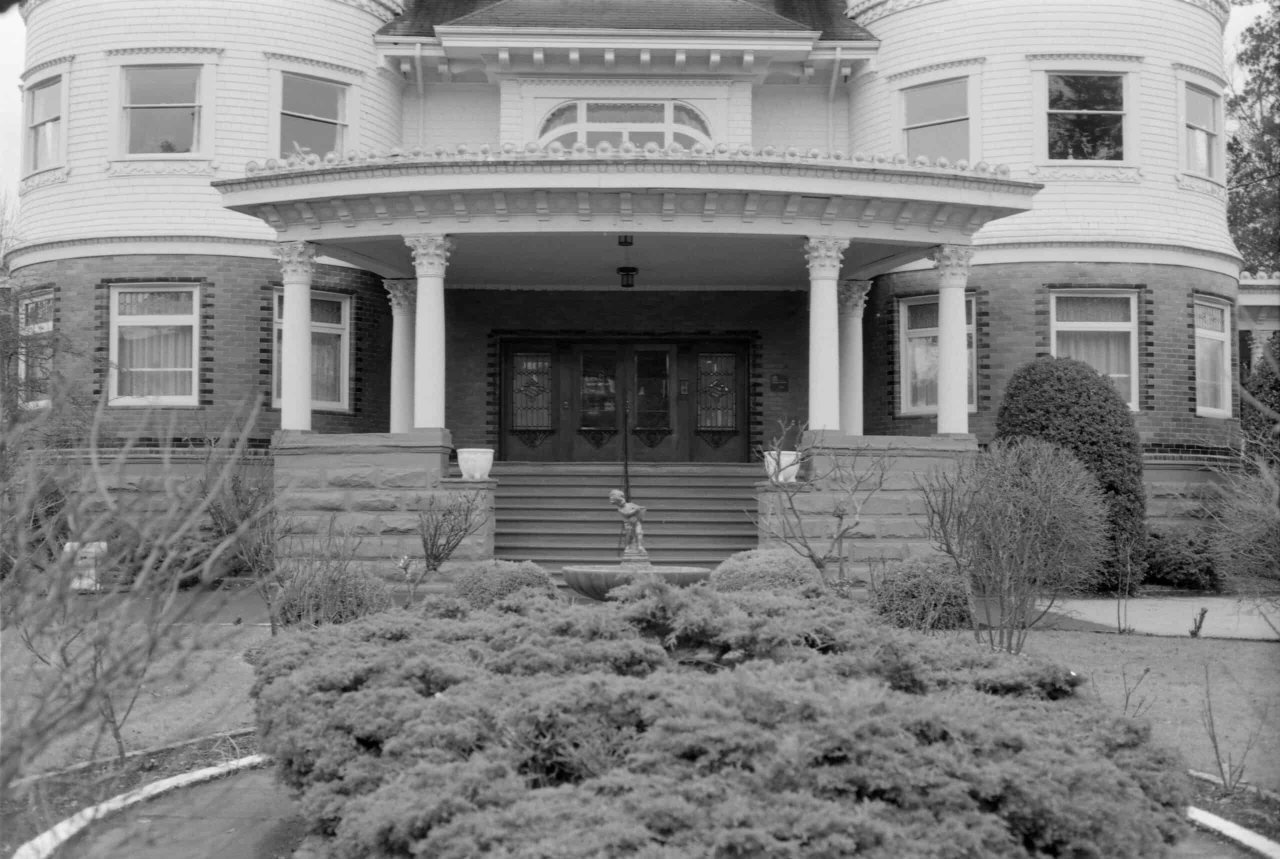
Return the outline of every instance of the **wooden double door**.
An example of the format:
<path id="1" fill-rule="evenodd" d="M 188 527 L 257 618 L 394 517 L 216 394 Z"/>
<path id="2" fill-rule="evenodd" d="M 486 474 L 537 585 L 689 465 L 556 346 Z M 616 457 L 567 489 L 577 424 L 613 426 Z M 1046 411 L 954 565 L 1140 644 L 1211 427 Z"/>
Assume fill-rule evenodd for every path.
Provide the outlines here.
<path id="1" fill-rule="evenodd" d="M 620 461 L 625 457 L 637 462 L 742 462 L 749 457 L 747 407 L 748 343 L 734 340 L 649 339 L 588 340 L 544 339 L 508 341 L 502 348 L 501 458 L 511 461 Z"/>

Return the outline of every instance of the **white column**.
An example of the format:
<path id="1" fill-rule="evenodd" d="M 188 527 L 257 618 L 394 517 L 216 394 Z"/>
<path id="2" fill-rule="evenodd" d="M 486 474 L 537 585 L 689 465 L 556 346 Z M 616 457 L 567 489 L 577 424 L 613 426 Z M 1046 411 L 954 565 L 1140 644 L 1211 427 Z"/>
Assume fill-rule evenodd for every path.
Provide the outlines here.
<path id="1" fill-rule="evenodd" d="M 392 325 L 390 399 L 390 433 L 407 433 L 413 428 L 414 412 L 414 319 L 417 284 L 415 280 L 405 279 L 389 279 L 382 281 L 389 296 L 392 309 Z"/>
<path id="2" fill-rule="evenodd" d="M 839 333 L 837 284 L 843 251 L 848 247 L 849 240 L 828 237 L 811 237 L 805 246 L 810 278 L 809 325 L 809 392 L 808 429 L 815 432 L 840 430 L 840 394 Z"/>
<path id="3" fill-rule="evenodd" d="M 281 430 L 311 431 L 312 357 L 311 330 L 311 295 L 312 267 L 315 251 L 313 244 L 301 241 L 278 242 L 275 249 L 282 266 L 283 296 L 281 351 L 278 367 L 281 379 Z"/>
<path id="4" fill-rule="evenodd" d="M 405 241 L 412 251 L 417 277 L 414 347 L 413 392 L 413 428 L 445 428 L 445 357 L 444 274 L 453 244 L 445 235 L 426 234 L 405 237 Z"/>
<path id="5" fill-rule="evenodd" d="M 938 405 L 937 434 L 968 434 L 968 402 L 969 376 L 966 328 L 965 296 L 972 250 L 969 246 L 939 245 L 932 255 L 938 274 L 939 291 L 938 356 Z"/>
<path id="6" fill-rule="evenodd" d="M 839 285 L 840 357 L 841 412 L 840 417 L 841 432 L 845 435 L 862 435 L 864 431 L 863 399 L 864 395 L 864 368 L 862 328 L 866 298 L 872 286 L 872 280 L 846 280 Z"/>

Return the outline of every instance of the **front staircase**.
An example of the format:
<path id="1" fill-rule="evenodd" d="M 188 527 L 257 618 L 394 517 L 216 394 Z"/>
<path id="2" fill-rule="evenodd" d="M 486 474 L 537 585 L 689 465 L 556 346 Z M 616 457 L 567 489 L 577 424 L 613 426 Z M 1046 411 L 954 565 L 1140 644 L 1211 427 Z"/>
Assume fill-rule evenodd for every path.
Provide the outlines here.
<path id="1" fill-rule="evenodd" d="M 495 556 L 502 559 L 534 561 L 552 570 L 567 564 L 617 563 L 621 518 L 608 500 L 610 490 L 622 488 L 622 463 L 540 463 L 496 462 L 491 475 L 497 482 L 495 497 Z M 756 511 L 755 484 L 764 478 L 760 464 L 662 464 L 631 464 L 631 500 L 647 508 L 644 524 L 644 543 L 653 563 L 713 566 L 735 552 L 757 547 L 756 529 L 747 513 Z"/>

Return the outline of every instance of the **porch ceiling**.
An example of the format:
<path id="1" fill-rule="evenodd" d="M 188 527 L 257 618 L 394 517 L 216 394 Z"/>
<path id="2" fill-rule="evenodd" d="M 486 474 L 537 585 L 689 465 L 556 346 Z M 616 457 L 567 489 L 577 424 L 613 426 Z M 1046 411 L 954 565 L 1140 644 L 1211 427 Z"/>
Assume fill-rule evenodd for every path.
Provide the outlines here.
<path id="1" fill-rule="evenodd" d="M 908 163 L 902 158 L 826 155 L 788 151 L 643 152 L 516 150 L 509 146 L 499 155 L 484 149 L 434 153 L 418 151 L 249 164 L 246 178 L 215 182 L 228 208 L 265 220 L 283 241 L 316 241 L 332 255 L 390 276 L 410 276 L 403 235 L 444 232 L 459 240 L 448 280 L 478 284 L 553 283 L 588 285 L 624 261 L 613 237 L 622 232 L 637 235 L 630 263 L 674 285 L 795 282 L 805 270 L 782 251 L 812 235 L 851 239 L 845 270 L 941 244 L 966 244 L 986 222 L 1029 209 L 1039 185 L 1009 180 L 1003 167 Z M 716 236 L 716 265 L 700 264 L 711 236 Z M 521 277 L 512 278 L 513 252 L 522 248 Z"/>

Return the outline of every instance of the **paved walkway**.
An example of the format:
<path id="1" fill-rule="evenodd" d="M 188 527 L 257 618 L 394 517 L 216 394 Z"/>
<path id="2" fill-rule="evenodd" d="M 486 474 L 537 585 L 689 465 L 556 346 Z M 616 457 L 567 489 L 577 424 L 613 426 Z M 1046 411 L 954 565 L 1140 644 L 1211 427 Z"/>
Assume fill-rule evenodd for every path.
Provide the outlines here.
<path id="1" fill-rule="evenodd" d="M 1229 597 L 1179 596 L 1170 597 L 1129 599 L 1127 605 L 1126 624 L 1139 634 L 1174 637 L 1185 637 L 1189 635 L 1201 608 L 1207 609 L 1200 632 L 1200 637 L 1280 641 L 1280 634 L 1270 623 L 1280 626 L 1280 611 L 1273 610 L 1264 614 L 1257 602 Z M 1076 628 L 1115 632 L 1117 628 L 1117 605 L 1115 599 L 1079 599 L 1059 602 L 1055 605 L 1049 628 L 1068 629 Z"/>

